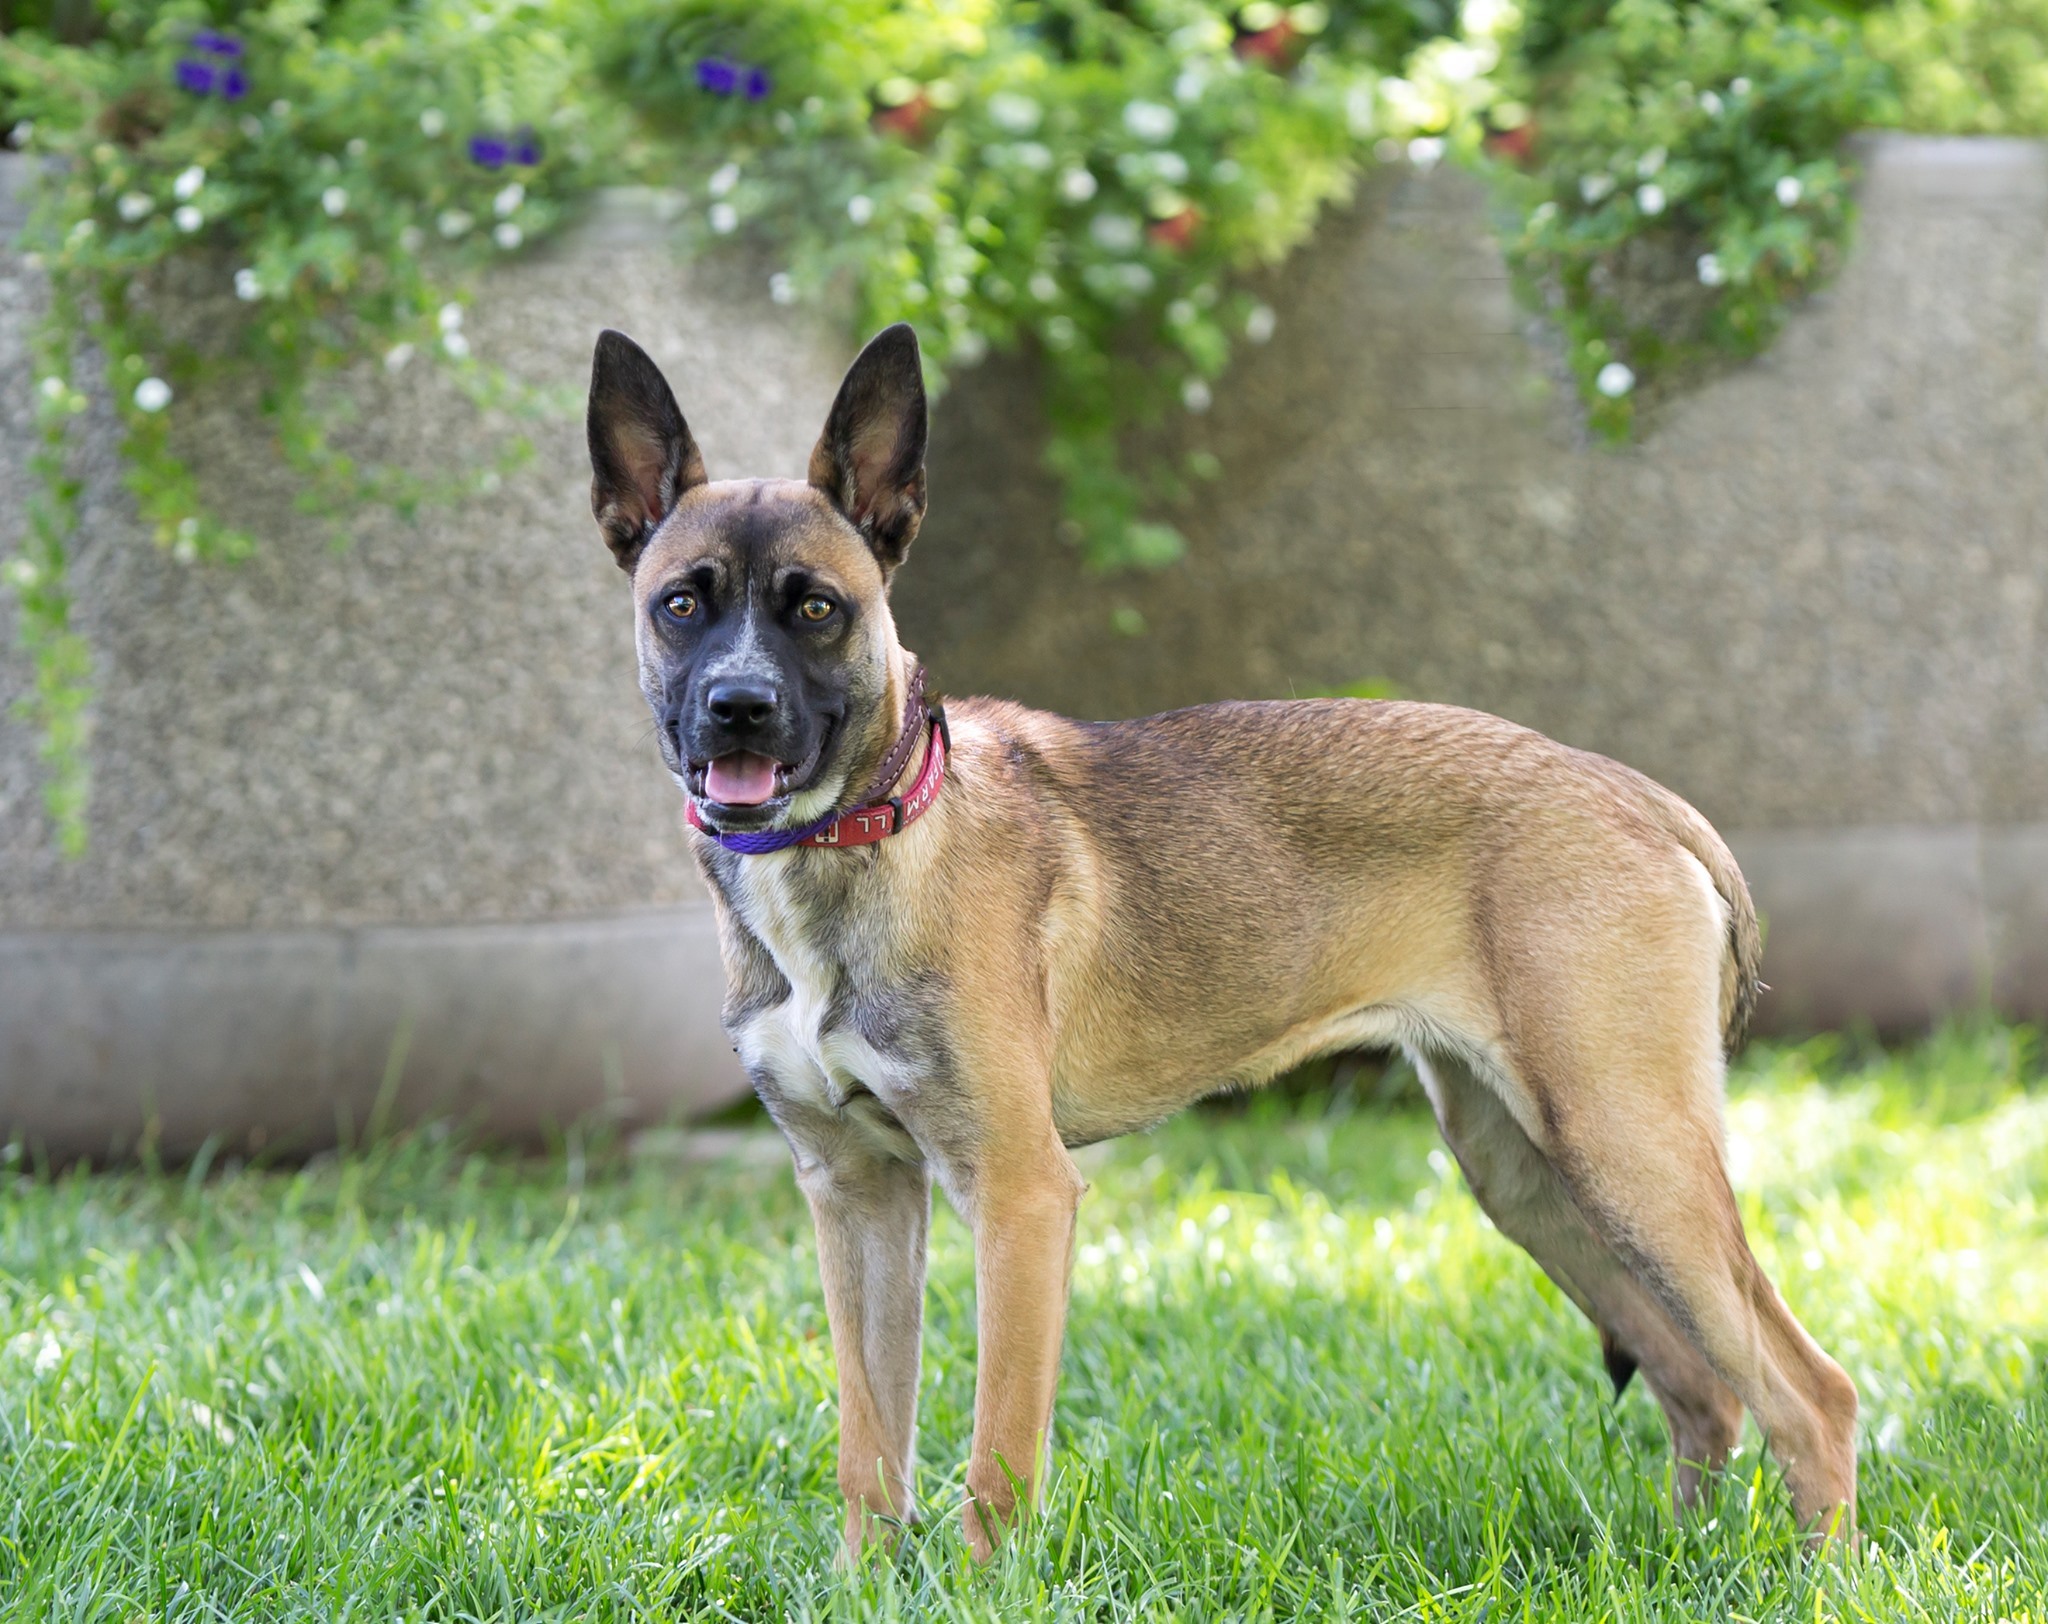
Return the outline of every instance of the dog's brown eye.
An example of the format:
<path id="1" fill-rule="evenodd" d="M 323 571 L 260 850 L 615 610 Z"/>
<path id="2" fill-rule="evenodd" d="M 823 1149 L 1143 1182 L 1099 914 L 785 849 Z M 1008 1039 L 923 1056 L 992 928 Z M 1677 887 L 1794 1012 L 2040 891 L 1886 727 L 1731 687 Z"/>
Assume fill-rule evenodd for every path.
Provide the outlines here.
<path id="1" fill-rule="evenodd" d="M 811 596 L 803 600 L 799 606 L 799 613 L 805 619 L 814 623 L 821 622 L 829 618 L 834 611 L 834 604 L 829 600 L 819 596 Z"/>
<path id="2" fill-rule="evenodd" d="M 673 618 L 680 620 L 691 618 L 697 612 L 698 600 L 694 592 L 685 590 L 671 593 L 664 601 L 664 610 Z"/>

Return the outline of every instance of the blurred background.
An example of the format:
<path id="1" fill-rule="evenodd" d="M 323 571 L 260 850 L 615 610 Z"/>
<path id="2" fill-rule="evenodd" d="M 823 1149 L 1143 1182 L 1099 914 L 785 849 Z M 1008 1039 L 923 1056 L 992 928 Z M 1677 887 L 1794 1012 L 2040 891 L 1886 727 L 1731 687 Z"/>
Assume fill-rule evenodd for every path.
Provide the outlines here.
<path id="1" fill-rule="evenodd" d="M 887 320 L 916 322 L 937 396 L 929 520 L 895 592 L 899 626 L 941 685 L 1106 717 L 1231 696 L 1388 695 L 1482 707 L 1631 763 L 1688 796 L 1730 837 L 1767 920 L 1765 1028 L 1910 1033 L 1958 1012 L 2039 1018 L 2048 1006 L 2048 0 L 1401 0 L 853 0 L 277 0 L 262 4 L 0 4 L 0 902 L 0 1129 L 62 1156 L 319 1146 L 383 1123 L 450 1117 L 519 1140 L 598 1115 L 629 1126 L 726 1105 L 746 1090 L 719 1031 L 716 942 L 632 676 L 630 602 L 589 517 L 581 399 L 595 332 L 623 327 L 665 366 L 714 476 L 797 475 L 856 343 Z"/>

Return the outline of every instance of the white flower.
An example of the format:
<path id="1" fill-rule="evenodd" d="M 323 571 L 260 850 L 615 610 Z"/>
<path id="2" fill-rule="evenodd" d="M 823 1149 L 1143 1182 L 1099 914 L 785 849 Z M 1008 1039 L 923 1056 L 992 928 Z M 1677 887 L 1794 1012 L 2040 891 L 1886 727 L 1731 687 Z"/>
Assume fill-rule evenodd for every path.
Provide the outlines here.
<path id="1" fill-rule="evenodd" d="M 1346 92 L 1345 101 L 1347 124 L 1352 134 L 1358 138 L 1372 134 L 1377 125 L 1377 105 L 1375 92 L 1371 84 L 1359 81 Z"/>
<path id="2" fill-rule="evenodd" d="M 145 218 L 154 211 L 154 200 L 146 194 L 138 192 L 130 192 L 122 195 L 117 201 L 116 208 L 121 219 L 130 223 L 135 223 Z"/>
<path id="3" fill-rule="evenodd" d="M 262 122 L 253 114 L 243 114 L 238 121 L 238 128 L 245 138 L 253 141 L 259 139 L 263 133 Z"/>
<path id="4" fill-rule="evenodd" d="M 67 241 L 71 243 L 84 242 L 96 233 L 96 222 L 89 217 L 78 220 L 73 226 L 67 237 Z"/>
<path id="5" fill-rule="evenodd" d="M 493 239 L 501 249 L 509 251 L 518 248 L 523 241 L 523 232 L 517 224 L 509 221 L 505 221 L 498 224 L 493 231 Z"/>
<path id="6" fill-rule="evenodd" d="M 144 379 L 137 385 L 133 395 L 134 404 L 143 412 L 152 413 L 160 411 L 169 404 L 173 397 L 173 390 L 163 379 L 152 376 Z"/>
<path id="7" fill-rule="evenodd" d="M 1042 303 L 1051 303 L 1057 298 L 1060 290 L 1056 278 L 1048 272 L 1042 270 L 1034 273 L 1028 280 L 1027 290 L 1033 298 Z"/>
<path id="8" fill-rule="evenodd" d="M 1583 201 L 1589 205 L 1597 205 L 1614 191 L 1615 181 L 1611 176 L 1601 173 L 1582 176 L 1580 182 L 1580 191 Z"/>
<path id="9" fill-rule="evenodd" d="M 1182 70 L 1175 80 L 1174 93 L 1175 99 L 1185 105 L 1199 100 L 1206 90 L 1209 75 L 1201 65 L 1190 65 Z"/>
<path id="10" fill-rule="evenodd" d="M 1797 205 L 1803 197 L 1803 185 L 1797 176 L 1787 175 L 1777 180 L 1774 190 L 1776 198 L 1781 206 L 1791 208 Z"/>
<path id="11" fill-rule="evenodd" d="M 1039 103 L 1030 97 L 1012 92 L 998 92 L 989 98 L 987 105 L 990 118 L 1000 128 L 1012 134 L 1029 134 L 1037 128 L 1042 119 L 1042 110 Z"/>
<path id="12" fill-rule="evenodd" d="M 64 399 L 68 391 L 68 386 L 65 380 L 58 376 L 53 375 L 44 377 L 40 382 L 39 389 L 45 399 L 54 402 Z"/>
<path id="13" fill-rule="evenodd" d="M 1123 288 L 1133 294 L 1142 295 L 1150 291 L 1155 284 L 1155 276 L 1149 267 L 1141 263 L 1127 263 L 1117 267 L 1116 275 Z"/>
<path id="14" fill-rule="evenodd" d="M 34 560 L 17 555 L 8 559 L 4 565 L 0 565 L 0 581 L 18 592 L 33 588 L 40 579 L 41 571 Z"/>
<path id="15" fill-rule="evenodd" d="M 1662 187 L 1654 183 L 1646 183 L 1636 190 L 1636 203 L 1641 212 L 1648 216 L 1660 215 L 1666 207 L 1666 196 Z"/>
<path id="16" fill-rule="evenodd" d="M 205 183 L 206 171 L 202 166 L 193 165 L 181 172 L 176 178 L 173 185 L 173 192 L 176 199 L 181 201 L 189 200 L 197 194 Z"/>
<path id="17" fill-rule="evenodd" d="M 1747 77 L 1739 76 L 1730 82 L 1729 88 L 1732 94 L 1739 97 L 1747 95 L 1751 88 L 1751 82 Z"/>
<path id="18" fill-rule="evenodd" d="M 321 193 L 321 205 L 325 213 L 332 217 L 338 218 L 346 211 L 349 199 L 347 191 L 339 186 L 330 186 Z"/>
<path id="19" fill-rule="evenodd" d="M 463 325 L 465 314 L 463 308 L 459 303 L 452 301 L 443 305 L 437 314 L 437 323 L 439 330 L 445 334 L 460 330 Z"/>
<path id="20" fill-rule="evenodd" d="M 710 195 L 715 198 L 727 196 L 734 188 L 740 179 L 740 169 L 736 163 L 728 162 L 712 173 L 708 182 L 708 190 Z"/>
<path id="21" fill-rule="evenodd" d="M 509 216 L 519 208 L 525 199 L 525 189 L 522 183 L 513 181 L 498 192 L 493 199 L 493 211 L 500 217 Z"/>
<path id="22" fill-rule="evenodd" d="M 409 254 L 417 253 L 424 244 L 424 234 L 417 225 L 408 225 L 402 228 L 398 236 L 398 243 L 402 250 Z"/>
<path id="23" fill-rule="evenodd" d="M 713 205 L 708 212 L 707 218 L 712 230 L 720 234 L 728 234 L 735 230 L 738 223 L 738 213 L 731 203 L 720 202 Z"/>
<path id="24" fill-rule="evenodd" d="M 1016 162 L 1025 169 L 1034 173 L 1044 173 L 1052 167 L 1055 158 L 1052 150 L 1041 142 L 1025 141 L 1016 144 L 1011 150 Z"/>
<path id="25" fill-rule="evenodd" d="M 1194 321 L 1197 313 L 1196 308 L 1191 300 L 1184 298 L 1177 298 L 1170 302 L 1165 311 L 1166 318 L 1169 324 L 1175 326 L 1183 326 Z"/>
<path id="26" fill-rule="evenodd" d="M 1063 349 L 1071 345 L 1079 335 L 1076 325 L 1070 317 L 1060 314 L 1048 318 L 1043 329 L 1043 335 L 1046 342 L 1054 348 Z"/>
<path id="27" fill-rule="evenodd" d="M 1410 162 L 1419 168 L 1426 170 L 1433 167 L 1444 156 L 1445 142 L 1440 136 L 1418 136 L 1408 142 L 1406 154 Z"/>
<path id="28" fill-rule="evenodd" d="M 1716 253 L 1708 252 L 1699 256 L 1696 264 L 1698 279 L 1704 285 L 1711 288 L 1723 286 L 1727 279 L 1727 273 Z"/>
<path id="29" fill-rule="evenodd" d="M 872 198 L 864 194 L 856 194 L 847 201 L 846 211 L 850 220 L 857 226 L 864 226 L 872 219 L 875 211 L 875 205 Z"/>
<path id="30" fill-rule="evenodd" d="M 1137 249 L 1142 239 L 1142 229 L 1139 221 L 1132 216 L 1112 213 L 1101 213 L 1090 222 L 1090 236 L 1098 246 L 1109 252 L 1127 252 Z"/>
<path id="31" fill-rule="evenodd" d="M 204 225 L 204 215 L 196 205 L 186 204 L 178 208 L 173 215 L 173 222 L 180 231 L 189 234 L 198 230 Z"/>
<path id="32" fill-rule="evenodd" d="M 273 117 L 280 119 L 287 117 L 292 112 L 292 107 L 289 101 L 279 97 L 271 103 L 268 110 Z"/>
<path id="33" fill-rule="evenodd" d="M 1634 386 L 1635 376 L 1632 370 L 1623 363 L 1616 361 L 1605 364 L 1596 377 L 1595 386 L 1600 394 L 1611 399 L 1617 399 L 1629 392 Z"/>
<path id="34" fill-rule="evenodd" d="M 1098 182 L 1092 173 L 1084 167 L 1075 166 L 1062 171 L 1058 181 L 1058 189 L 1062 198 L 1068 202 L 1081 203 L 1093 199 L 1098 189 Z"/>
<path id="35" fill-rule="evenodd" d="M 468 231 L 474 223 L 472 215 L 460 210 L 449 210 L 441 213 L 437 219 L 437 229 L 443 237 L 452 239 L 459 237 Z"/>
<path id="36" fill-rule="evenodd" d="M 415 355 L 415 346 L 409 342 L 401 342 L 387 351 L 383 359 L 383 363 L 387 371 L 395 373 L 403 369 Z"/>
<path id="37" fill-rule="evenodd" d="M 1215 182 L 1222 185 L 1234 185 L 1242 176 L 1242 167 L 1236 160 L 1225 158 L 1214 165 L 1210 173 Z"/>
<path id="38" fill-rule="evenodd" d="M 1245 319 L 1245 334 L 1252 343 L 1265 344 L 1273 335 L 1277 325 L 1277 315 L 1269 305 L 1261 303 L 1253 306 Z"/>
<path id="39" fill-rule="evenodd" d="M 1152 155 L 1150 163 L 1151 172 L 1156 179 L 1170 186 L 1178 186 L 1186 182 L 1190 172 L 1187 160 L 1177 151 L 1163 150 Z"/>
<path id="40" fill-rule="evenodd" d="M 442 110 L 436 107 L 428 107 L 419 114 L 419 126 L 423 134 L 430 138 L 438 137 L 446 129 L 446 117 Z"/>
<path id="41" fill-rule="evenodd" d="M 1637 170 L 1639 177 L 1648 178 L 1660 172 L 1668 160 L 1668 150 L 1662 146 L 1657 146 L 1644 153 L 1638 161 Z"/>
<path id="42" fill-rule="evenodd" d="M 986 356 L 989 343 L 980 332 L 965 329 L 956 337 L 952 346 L 953 358 L 964 365 L 974 365 Z"/>
<path id="43" fill-rule="evenodd" d="M 443 349 L 450 357 L 460 360 L 468 357 L 470 353 L 470 344 L 465 335 L 458 330 L 444 333 L 441 341 Z"/>
<path id="44" fill-rule="evenodd" d="M 1532 210 L 1529 219 L 1530 226 L 1540 227 L 1547 225 L 1556 218 L 1558 212 L 1557 203 L 1547 200 Z"/>
<path id="45" fill-rule="evenodd" d="M 34 127 L 33 121 L 21 120 L 15 124 L 9 132 L 8 139 L 10 144 L 17 149 L 25 148 L 29 143 L 33 135 Z"/>
<path id="46" fill-rule="evenodd" d="M 1698 99 L 1700 108 L 1710 116 L 1719 118 L 1725 107 L 1720 95 L 1712 90 L 1702 91 Z"/>
<path id="47" fill-rule="evenodd" d="M 254 302 L 262 298 L 263 290 L 260 278 L 254 269 L 245 267 L 236 271 L 234 278 L 234 286 L 237 298 L 245 302 Z"/>
<path id="48" fill-rule="evenodd" d="M 362 137 L 358 136 L 350 139 L 345 145 L 345 152 L 352 158 L 360 158 L 367 154 L 368 148 L 368 142 Z"/>
<path id="49" fill-rule="evenodd" d="M 794 302 L 796 295 L 795 287 L 791 276 L 785 271 L 780 271 L 771 275 L 769 282 L 769 294 L 772 301 L 779 305 L 787 305 Z"/>
<path id="50" fill-rule="evenodd" d="M 1199 414 L 1207 411 L 1213 403 L 1213 394 L 1208 384 L 1201 377 L 1187 379 L 1181 390 L 1182 401 L 1188 411 Z"/>
<path id="51" fill-rule="evenodd" d="M 1124 112 L 1124 122 L 1127 129 L 1141 140 L 1156 143 L 1170 139 L 1178 126 L 1178 115 L 1170 106 L 1135 99 L 1127 105 Z"/>

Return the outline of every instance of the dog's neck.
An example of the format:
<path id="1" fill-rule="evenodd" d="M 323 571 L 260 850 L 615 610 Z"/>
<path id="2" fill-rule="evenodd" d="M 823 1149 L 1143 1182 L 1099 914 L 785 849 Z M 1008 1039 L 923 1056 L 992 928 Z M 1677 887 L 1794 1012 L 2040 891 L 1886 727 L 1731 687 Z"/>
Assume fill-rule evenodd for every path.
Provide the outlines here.
<path id="1" fill-rule="evenodd" d="M 911 682 L 919 664 L 916 656 L 899 645 L 892 647 L 888 661 L 888 675 L 880 707 L 847 774 L 844 794 L 853 793 L 861 786 L 870 784 L 902 733 Z M 881 801 L 904 794 L 913 784 L 925 753 L 914 747 L 889 785 L 875 797 Z"/>

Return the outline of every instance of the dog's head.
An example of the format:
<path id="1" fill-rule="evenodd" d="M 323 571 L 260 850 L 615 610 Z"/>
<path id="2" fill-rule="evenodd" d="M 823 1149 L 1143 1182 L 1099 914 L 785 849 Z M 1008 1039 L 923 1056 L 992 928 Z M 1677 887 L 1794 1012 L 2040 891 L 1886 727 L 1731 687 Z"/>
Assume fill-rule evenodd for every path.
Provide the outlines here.
<path id="1" fill-rule="evenodd" d="M 810 460 L 807 480 L 708 481 L 702 457 L 660 369 L 630 338 L 608 330 L 597 341 L 587 415 L 594 513 L 614 556 L 634 582 L 641 687 L 654 714 L 664 762 L 714 826 L 734 831 L 788 827 L 821 815 L 885 754 L 900 724 L 897 642 L 887 603 L 888 582 L 914 538 L 926 505 L 927 412 L 916 334 L 902 323 L 874 337 L 847 373 Z"/>

